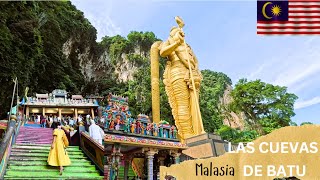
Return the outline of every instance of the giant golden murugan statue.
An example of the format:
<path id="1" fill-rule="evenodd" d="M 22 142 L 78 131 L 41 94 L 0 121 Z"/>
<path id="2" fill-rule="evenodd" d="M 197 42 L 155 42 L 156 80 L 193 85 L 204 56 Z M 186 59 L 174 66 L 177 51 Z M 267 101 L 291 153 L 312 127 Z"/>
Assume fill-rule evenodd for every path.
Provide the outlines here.
<path id="1" fill-rule="evenodd" d="M 179 27 L 173 27 L 170 32 L 169 39 L 163 42 L 158 41 L 153 44 L 151 48 L 151 70 L 152 92 L 152 106 L 153 122 L 160 122 L 160 105 L 159 82 L 159 56 L 168 58 L 167 59 L 165 71 L 163 75 L 166 93 L 167 93 L 172 112 L 178 131 L 178 138 L 183 141 L 188 138 L 205 133 L 203 126 L 199 105 L 199 97 L 200 83 L 202 79 L 201 73 L 198 68 L 198 61 L 190 46 L 185 43 L 185 35 L 182 29 L 184 23 L 180 17 L 175 17 Z"/>

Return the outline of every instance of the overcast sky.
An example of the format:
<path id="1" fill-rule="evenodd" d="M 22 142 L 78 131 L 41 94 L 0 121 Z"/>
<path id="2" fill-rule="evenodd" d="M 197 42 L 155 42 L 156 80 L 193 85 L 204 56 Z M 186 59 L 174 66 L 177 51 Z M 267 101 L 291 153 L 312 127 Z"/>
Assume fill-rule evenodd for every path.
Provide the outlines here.
<path id="1" fill-rule="evenodd" d="M 241 78 L 247 78 L 250 80 L 260 79 L 265 82 L 288 87 L 288 91 L 296 94 L 299 98 L 295 105 L 295 110 L 296 116 L 292 119 L 299 124 L 308 121 L 319 124 L 320 106 L 320 59 L 320 38 L 317 36 L 261 36 L 256 34 L 256 1 L 185 1 L 177 0 L 173 1 L 161 0 L 86 0 L 73 0 L 72 3 L 79 9 L 84 12 L 85 16 L 98 31 L 98 42 L 104 35 L 112 36 L 118 34 L 125 36 L 131 31 L 152 31 L 161 39 L 166 39 L 172 26 L 176 25 L 174 17 L 178 15 L 182 17 L 186 25 L 184 29 L 186 36 L 186 40 L 192 47 L 199 60 L 201 69 L 208 69 L 225 73 L 231 78 L 234 84 Z"/>

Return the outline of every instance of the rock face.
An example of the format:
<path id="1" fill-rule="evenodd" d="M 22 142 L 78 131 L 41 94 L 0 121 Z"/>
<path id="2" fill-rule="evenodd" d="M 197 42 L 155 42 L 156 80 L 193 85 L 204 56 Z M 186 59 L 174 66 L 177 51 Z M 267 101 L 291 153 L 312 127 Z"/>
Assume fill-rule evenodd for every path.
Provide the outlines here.
<path id="1" fill-rule="evenodd" d="M 114 72 L 117 78 L 120 82 L 126 82 L 130 80 L 133 80 L 134 76 L 134 74 L 138 69 L 138 67 L 133 63 L 128 60 L 127 55 L 123 53 L 122 55 L 121 53 L 121 60 L 117 62 L 116 67 Z"/>
<path id="2" fill-rule="evenodd" d="M 133 80 L 134 74 L 138 68 L 134 62 L 130 62 L 127 56 L 127 54 L 123 53 L 120 56 L 116 61 L 116 65 L 112 63 L 111 58 L 108 52 L 108 49 L 101 49 L 101 47 L 96 47 L 95 42 L 85 41 L 78 36 L 69 38 L 63 45 L 62 51 L 66 58 L 72 61 L 78 61 L 81 71 L 84 76 L 86 81 L 95 81 L 110 75 L 113 74 L 118 82 L 126 82 L 130 80 Z"/>
<path id="3" fill-rule="evenodd" d="M 245 119 L 244 113 L 240 113 L 238 114 L 229 110 L 228 107 L 228 105 L 232 102 L 232 98 L 230 94 L 232 90 L 232 86 L 231 85 L 227 85 L 226 89 L 225 89 L 223 97 L 221 99 L 221 104 L 223 108 L 223 112 L 224 116 L 223 124 L 231 127 L 234 128 L 242 130 L 244 129 L 244 117 Z"/>

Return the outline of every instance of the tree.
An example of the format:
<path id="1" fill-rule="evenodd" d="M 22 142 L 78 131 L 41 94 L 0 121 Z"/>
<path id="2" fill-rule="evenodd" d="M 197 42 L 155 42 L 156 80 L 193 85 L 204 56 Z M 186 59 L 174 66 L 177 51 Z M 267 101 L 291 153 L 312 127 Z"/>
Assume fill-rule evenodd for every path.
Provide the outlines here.
<path id="1" fill-rule="evenodd" d="M 223 73 L 219 72 L 215 72 L 210 70 L 203 70 L 201 71 L 203 78 L 201 85 L 200 96 L 199 100 L 201 113 L 204 125 L 205 131 L 208 132 L 213 132 L 219 129 L 223 124 L 223 115 L 220 107 L 221 103 L 220 99 L 223 95 L 227 85 L 231 85 L 231 80 L 228 76 Z"/>
<path id="2" fill-rule="evenodd" d="M 301 126 L 306 125 L 312 125 L 314 123 L 308 122 L 303 122 L 299 125 Z"/>
<path id="3" fill-rule="evenodd" d="M 259 81 L 261 80 L 249 81 L 249 82 L 245 79 L 240 79 L 231 94 L 234 101 L 230 104 L 230 108 L 234 111 L 239 112 L 244 112 L 246 117 L 246 121 L 251 129 L 256 130 L 261 135 L 267 134 L 275 129 L 290 125 L 291 117 L 295 115 L 294 110 L 294 103 L 297 98 L 296 94 L 287 93 L 287 87 L 276 86 Z"/>
<path id="4" fill-rule="evenodd" d="M 290 122 L 290 126 L 298 126 L 297 123 L 296 123 L 292 121 Z"/>

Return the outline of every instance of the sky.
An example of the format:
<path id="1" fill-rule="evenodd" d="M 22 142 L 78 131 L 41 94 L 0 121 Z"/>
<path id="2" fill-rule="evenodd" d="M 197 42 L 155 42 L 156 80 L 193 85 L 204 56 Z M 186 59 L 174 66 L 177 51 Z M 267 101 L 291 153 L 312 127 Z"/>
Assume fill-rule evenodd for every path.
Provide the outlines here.
<path id="1" fill-rule="evenodd" d="M 230 76 L 234 85 L 240 78 L 246 78 L 250 80 L 260 79 L 265 82 L 277 85 L 288 87 L 288 92 L 296 94 L 299 98 L 295 104 L 295 116 L 291 119 L 298 124 L 302 122 L 309 122 L 320 124 L 320 37 L 308 35 L 292 36 L 285 35 L 279 36 L 267 36 L 257 35 L 256 31 L 257 19 L 256 1 L 221 1 L 205 0 L 199 1 L 191 0 L 187 1 L 175 0 L 72 0 L 72 2 L 79 10 L 83 11 L 85 16 L 97 30 L 98 34 L 97 42 L 106 35 L 111 36 L 119 34 L 125 37 L 131 31 L 151 31 L 155 33 L 157 37 L 164 40 L 168 38 L 170 28 L 177 25 L 173 17 L 178 15 L 184 20 L 185 24 L 184 31 L 186 35 L 186 42 L 191 45 L 200 63 L 200 69 L 209 69 L 215 71 L 222 72 Z"/>

